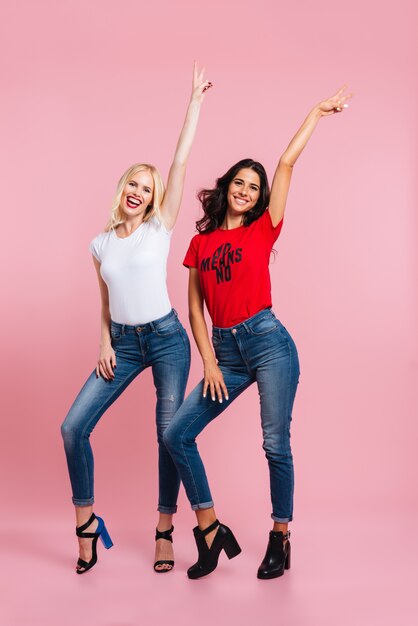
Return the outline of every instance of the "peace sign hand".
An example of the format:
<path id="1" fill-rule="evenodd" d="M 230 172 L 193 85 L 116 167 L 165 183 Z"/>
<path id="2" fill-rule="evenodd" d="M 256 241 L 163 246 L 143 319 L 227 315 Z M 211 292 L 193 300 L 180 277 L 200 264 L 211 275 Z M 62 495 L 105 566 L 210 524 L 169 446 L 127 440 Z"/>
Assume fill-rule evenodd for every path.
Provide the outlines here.
<path id="1" fill-rule="evenodd" d="M 346 109 L 349 105 L 344 102 L 349 99 L 354 95 L 351 93 L 343 95 L 347 87 L 345 84 L 344 86 L 337 91 L 335 95 L 323 101 L 318 104 L 318 108 L 322 116 L 327 116 L 336 113 L 342 112 L 345 107 Z"/>
<path id="2" fill-rule="evenodd" d="M 200 103 L 203 101 L 205 91 L 212 87 L 212 82 L 203 79 L 205 70 L 205 66 L 198 70 L 197 61 L 194 61 L 193 76 L 193 85 L 191 99 L 196 101 Z"/>

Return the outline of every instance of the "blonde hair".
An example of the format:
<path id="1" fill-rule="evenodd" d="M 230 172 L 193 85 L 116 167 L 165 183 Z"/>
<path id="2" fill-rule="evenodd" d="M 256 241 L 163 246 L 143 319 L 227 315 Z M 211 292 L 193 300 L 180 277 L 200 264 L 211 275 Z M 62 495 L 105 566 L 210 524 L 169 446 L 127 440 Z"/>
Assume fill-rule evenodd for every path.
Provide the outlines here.
<path id="1" fill-rule="evenodd" d="M 136 175 L 139 171 L 149 171 L 153 179 L 154 187 L 152 200 L 146 211 L 143 220 L 145 222 L 152 218 L 155 214 L 161 222 L 160 213 L 160 208 L 165 190 L 161 175 L 155 166 L 143 163 L 133 165 L 123 174 L 118 183 L 115 195 L 113 199 L 110 218 L 105 228 L 105 232 L 115 229 L 118 225 L 124 222 L 125 220 L 120 209 L 121 198 L 125 187 L 129 179 Z"/>

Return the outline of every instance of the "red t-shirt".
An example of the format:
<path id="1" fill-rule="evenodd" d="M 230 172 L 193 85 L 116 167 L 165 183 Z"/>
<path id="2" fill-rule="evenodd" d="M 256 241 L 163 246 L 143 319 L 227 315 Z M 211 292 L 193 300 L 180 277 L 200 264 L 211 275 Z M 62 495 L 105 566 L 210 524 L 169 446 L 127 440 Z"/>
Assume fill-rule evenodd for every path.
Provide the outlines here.
<path id="1" fill-rule="evenodd" d="M 233 326 L 247 319 L 265 308 L 272 306 L 271 297 L 271 286 L 269 270 L 269 262 L 272 248 L 281 231 L 283 220 L 274 228 L 268 209 L 263 215 L 250 225 L 227 230 L 217 229 L 209 234 L 198 234 L 193 237 L 183 263 L 187 267 L 197 268 L 204 299 L 214 326 L 224 328 Z"/>

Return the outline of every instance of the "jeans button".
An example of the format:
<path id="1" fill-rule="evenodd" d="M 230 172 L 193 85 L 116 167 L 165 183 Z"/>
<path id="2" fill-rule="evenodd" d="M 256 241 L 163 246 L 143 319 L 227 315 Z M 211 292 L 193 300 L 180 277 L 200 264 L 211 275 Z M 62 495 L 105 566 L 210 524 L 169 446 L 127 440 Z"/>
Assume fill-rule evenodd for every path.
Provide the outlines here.
<path id="1" fill-rule="evenodd" d="M 237 332 L 237 331 L 234 327 L 234 330 L 233 328 L 231 332 L 235 335 Z"/>

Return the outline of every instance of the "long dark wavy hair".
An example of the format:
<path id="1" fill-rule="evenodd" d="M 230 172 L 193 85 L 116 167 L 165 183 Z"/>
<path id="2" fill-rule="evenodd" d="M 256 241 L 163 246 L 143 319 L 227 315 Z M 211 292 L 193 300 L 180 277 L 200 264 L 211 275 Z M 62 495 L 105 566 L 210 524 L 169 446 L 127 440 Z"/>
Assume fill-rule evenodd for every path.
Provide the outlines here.
<path id="1" fill-rule="evenodd" d="M 242 222 L 244 226 L 248 226 L 260 217 L 268 207 L 270 194 L 266 171 L 260 163 L 251 159 L 243 159 L 231 167 L 224 175 L 217 179 L 215 189 L 202 189 L 197 196 L 202 205 L 204 216 L 196 222 L 196 226 L 199 233 L 209 233 L 214 231 L 223 223 L 227 209 L 227 199 L 228 187 L 239 171 L 244 168 L 252 169 L 259 175 L 260 181 L 260 196 L 255 206 L 243 215 Z"/>

